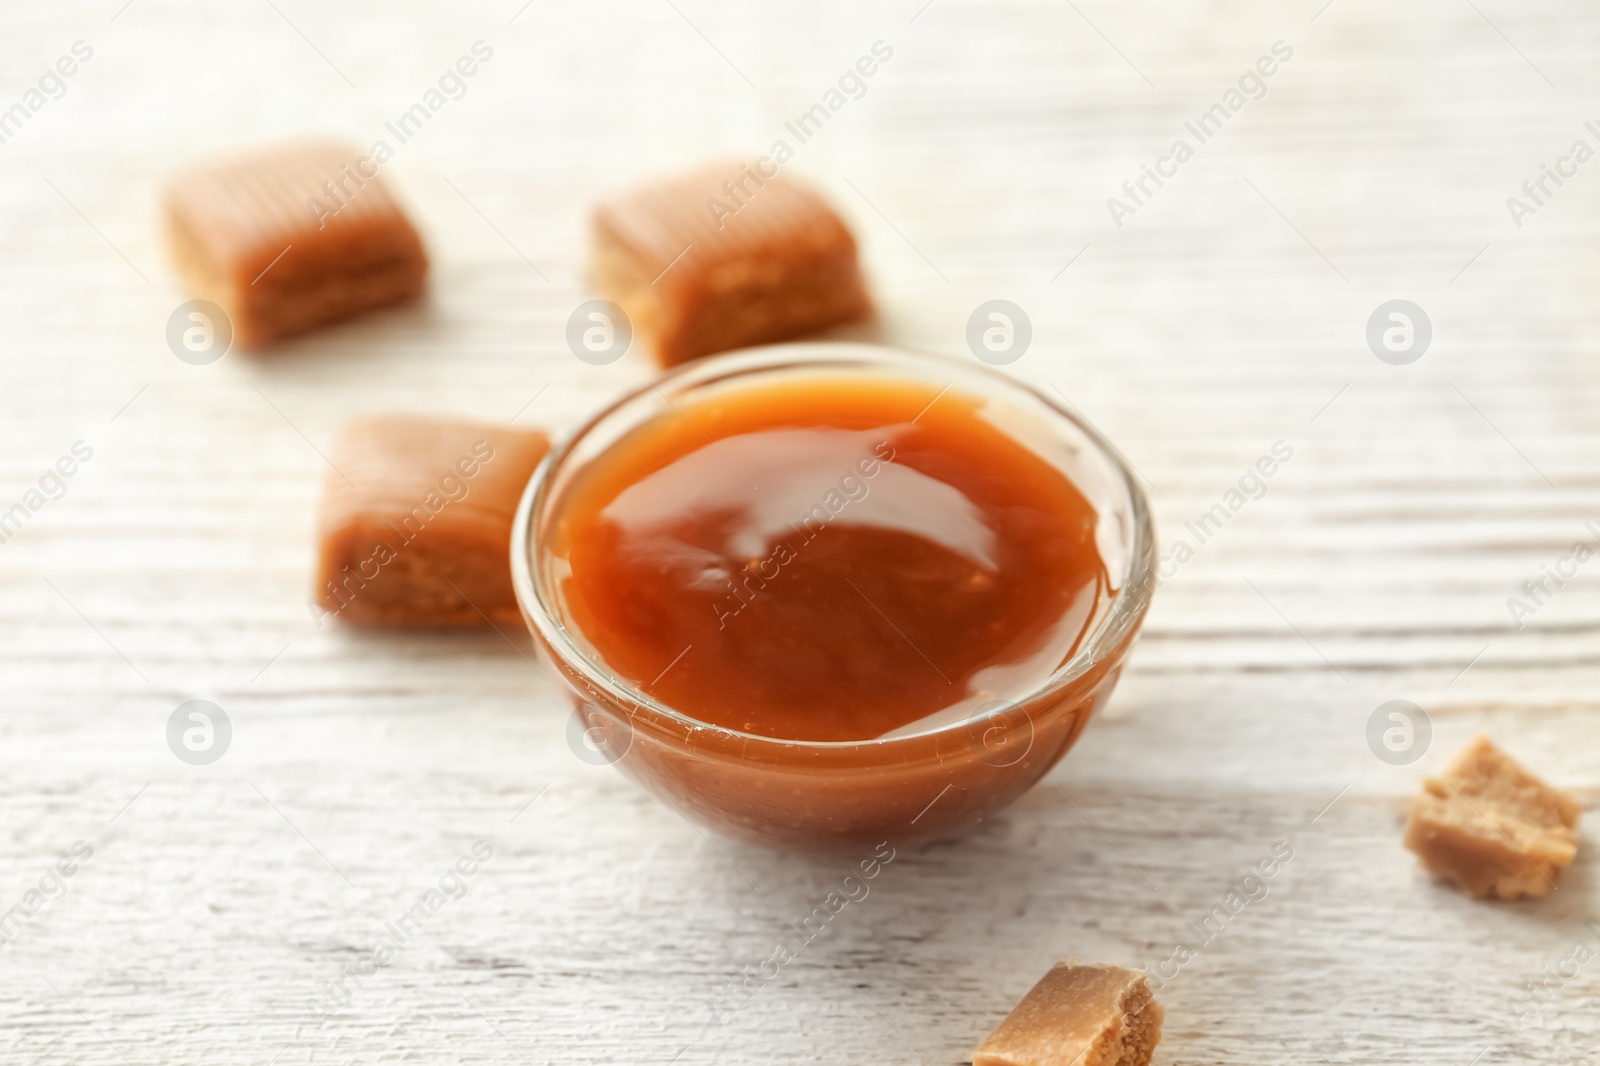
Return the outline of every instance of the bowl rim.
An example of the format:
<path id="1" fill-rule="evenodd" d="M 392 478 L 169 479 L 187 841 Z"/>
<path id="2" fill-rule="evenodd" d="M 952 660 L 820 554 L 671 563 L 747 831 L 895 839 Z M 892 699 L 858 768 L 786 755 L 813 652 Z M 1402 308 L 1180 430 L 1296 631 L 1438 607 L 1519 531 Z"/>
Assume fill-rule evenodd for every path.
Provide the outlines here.
<path id="1" fill-rule="evenodd" d="M 562 666 L 628 709 L 632 727 L 640 709 L 657 715 L 693 735 L 708 732 L 747 744 L 820 751 L 870 750 L 911 742 L 932 740 L 971 728 L 972 715 L 922 732 L 844 741 L 812 741 L 750 733 L 706 722 L 672 707 L 614 676 L 571 639 L 534 562 L 534 522 L 542 517 L 556 473 L 582 440 L 621 410 L 652 391 L 661 394 L 669 386 L 680 393 L 733 379 L 793 368 L 877 369 L 892 377 L 896 369 L 948 366 L 955 375 L 988 379 L 999 387 L 1024 392 L 1054 415 L 1071 423 L 1118 475 L 1127 497 L 1131 539 L 1127 580 L 1112 597 L 1098 624 L 1068 659 L 1028 691 L 1004 701 L 1007 709 L 1034 705 L 1078 681 L 1126 643 L 1124 639 L 1142 622 L 1156 583 L 1156 543 L 1150 506 L 1135 468 L 1093 424 L 1064 401 L 1059 402 L 1037 387 L 988 365 L 905 347 L 863 342 L 820 342 L 774 344 L 729 351 L 675 366 L 621 395 L 556 439 L 529 479 L 515 514 L 510 552 L 514 592 L 526 624 L 551 655 L 559 654 Z"/>

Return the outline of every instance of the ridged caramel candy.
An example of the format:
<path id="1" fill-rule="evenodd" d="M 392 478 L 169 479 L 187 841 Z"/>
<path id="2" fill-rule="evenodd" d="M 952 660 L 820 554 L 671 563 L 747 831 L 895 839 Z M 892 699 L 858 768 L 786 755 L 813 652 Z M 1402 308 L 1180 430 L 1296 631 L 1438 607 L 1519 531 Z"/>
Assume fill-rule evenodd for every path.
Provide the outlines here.
<path id="1" fill-rule="evenodd" d="M 971 1066 L 1147 1066 L 1161 1037 L 1162 1009 L 1154 999 L 1143 972 L 1102 964 L 1083 964 L 1070 959 L 1053 967 L 1032 989 L 973 1054 Z"/>
<path id="2" fill-rule="evenodd" d="M 344 425 L 331 448 L 319 523 L 320 553 L 314 594 L 322 610 L 351 624 L 390 627 L 444 627 L 516 624 L 520 617 L 510 577 L 511 527 L 523 490 L 549 446 L 544 433 L 507 426 L 411 415 L 381 415 L 360 418 Z"/>
<path id="3" fill-rule="evenodd" d="M 428 261 L 418 233 L 377 174 L 376 162 L 337 142 L 305 141 L 192 167 L 169 181 L 163 198 L 168 242 L 176 264 L 192 296 L 216 302 L 230 317 L 237 345 L 256 347 L 379 307 L 414 298 L 424 290 Z"/>
<path id="4" fill-rule="evenodd" d="M 1474 897 L 1509 899 L 1544 895 L 1575 857 L 1580 806 L 1572 797 L 1537 778 L 1481 734 L 1474 737 L 1438 778 L 1428 778 L 1410 813 L 1404 840 L 1431 873 L 1449 880 Z"/>
<path id="5" fill-rule="evenodd" d="M 872 307 L 858 265 L 855 240 L 842 221 L 819 195 L 793 179 L 736 164 L 718 164 L 645 186 L 600 205 L 593 215 L 594 279 L 604 294 L 623 308 L 659 363 L 664 367 L 723 350 L 788 339 L 868 316 Z"/>

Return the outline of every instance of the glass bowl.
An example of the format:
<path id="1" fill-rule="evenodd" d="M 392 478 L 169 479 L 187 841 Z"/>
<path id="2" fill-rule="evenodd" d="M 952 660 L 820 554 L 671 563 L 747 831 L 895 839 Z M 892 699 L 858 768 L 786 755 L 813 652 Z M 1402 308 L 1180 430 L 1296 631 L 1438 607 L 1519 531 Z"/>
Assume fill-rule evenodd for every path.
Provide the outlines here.
<path id="1" fill-rule="evenodd" d="M 511 552 L 515 592 L 544 664 L 569 686 L 576 709 L 567 737 L 581 759 L 613 763 L 678 812 L 723 833 L 771 845 L 824 849 L 896 843 L 948 832 L 993 814 L 1030 788 L 1063 757 L 1112 690 L 1146 611 L 1154 582 L 1155 543 L 1148 503 L 1127 463 L 1092 426 L 1047 396 L 982 364 L 872 345 L 808 343 L 772 346 L 718 355 L 677 368 L 601 411 L 554 447 L 535 472 L 518 507 Z M 1110 585 L 1075 652 L 1032 691 L 922 732 L 845 742 L 796 741 L 746 733 L 705 723 L 660 702 L 614 674 L 563 617 L 556 581 L 562 562 L 541 546 L 575 477 L 631 431 L 661 415 L 721 393 L 810 377 L 896 379 L 958 389 L 985 402 L 984 414 L 1064 471 L 1098 511 L 1096 538 Z"/>

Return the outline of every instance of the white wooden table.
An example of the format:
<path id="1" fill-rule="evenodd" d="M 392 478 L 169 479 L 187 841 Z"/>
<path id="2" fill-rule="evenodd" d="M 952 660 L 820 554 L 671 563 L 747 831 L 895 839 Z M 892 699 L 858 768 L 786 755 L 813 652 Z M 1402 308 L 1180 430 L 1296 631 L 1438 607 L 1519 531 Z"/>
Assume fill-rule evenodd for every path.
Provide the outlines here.
<path id="1" fill-rule="evenodd" d="M 1576 0 L 1517 6 L 1500 0 L 992 3 L 414 2 L 36 3 L 0 10 L 4 109 L 82 39 L 94 52 L 0 149 L 0 511 L 82 440 L 94 454 L 0 551 L 0 910 L 16 905 L 79 840 L 94 853 L 0 950 L 0 1062 L 33 1064 L 958 1062 L 1058 956 L 1153 966 L 1278 840 L 1295 858 L 1165 989 L 1161 1063 L 1573 1063 L 1595 1056 L 1600 961 L 1590 962 L 1518 1026 L 1524 985 L 1570 954 L 1600 913 L 1593 829 L 1558 892 L 1539 902 L 1485 906 L 1428 882 L 1399 844 L 1400 818 L 1420 776 L 1480 728 L 1593 807 L 1600 790 L 1600 561 L 1588 565 L 1517 630 L 1505 604 L 1600 520 L 1600 162 L 1588 162 L 1516 227 L 1506 203 L 1600 118 L 1600 9 Z M 723 1025 L 708 1004 L 840 882 L 844 865 L 706 838 L 613 771 L 573 757 L 564 702 L 499 635 L 377 636 L 315 626 L 305 606 L 321 447 L 353 411 L 426 408 L 563 428 L 650 373 L 638 356 L 593 368 L 566 351 L 564 322 L 583 299 L 584 212 L 598 192 L 713 154 L 754 159 L 879 39 L 894 55 L 790 164 L 828 190 L 859 232 L 889 341 L 960 354 L 971 308 L 1000 296 L 1028 310 L 1035 342 L 1011 372 L 1064 394 L 1113 438 L 1146 476 L 1167 547 L 1279 440 L 1294 458 L 1164 585 L 1116 698 L 1046 785 L 969 835 L 899 852 L 870 891 Z M 177 160 L 311 130 L 369 143 L 480 39 L 494 55 L 385 167 L 424 228 L 436 266 L 428 303 L 315 336 L 266 358 L 182 364 L 163 340 L 181 293 L 161 249 L 153 202 Z M 1253 99 L 1116 228 L 1106 205 L 1279 40 L 1294 50 Z M 311 1002 L 481 838 L 494 857 L 320 1028 Z M 1410 366 L 1381 363 L 1364 340 L 1368 315 L 1394 297 L 1415 301 L 1432 320 L 1432 346 Z M 208 767 L 179 762 L 164 739 L 175 706 L 213 699 L 233 722 L 231 747 Z M 1424 707 L 1434 735 L 1420 762 L 1391 766 L 1368 750 L 1367 718 L 1392 698 Z"/>

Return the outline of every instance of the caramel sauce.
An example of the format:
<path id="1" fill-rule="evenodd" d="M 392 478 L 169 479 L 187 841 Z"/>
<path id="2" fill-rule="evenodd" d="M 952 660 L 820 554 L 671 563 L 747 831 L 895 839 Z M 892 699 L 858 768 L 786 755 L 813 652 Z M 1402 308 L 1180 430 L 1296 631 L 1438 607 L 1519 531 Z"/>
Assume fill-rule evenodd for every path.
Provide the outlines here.
<path id="1" fill-rule="evenodd" d="M 1007 409 L 959 392 L 890 380 L 844 378 L 745 388 L 677 407 L 631 432 L 576 477 L 563 496 L 545 548 L 553 561 L 561 613 L 581 644 L 618 677 L 691 718 L 742 732 L 804 741 L 856 741 L 930 728 L 1031 690 L 1072 656 L 1106 596 L 1106 568 L 1096 545 L 1097 511 L 1061 469 L 1006 431 Z"/>

